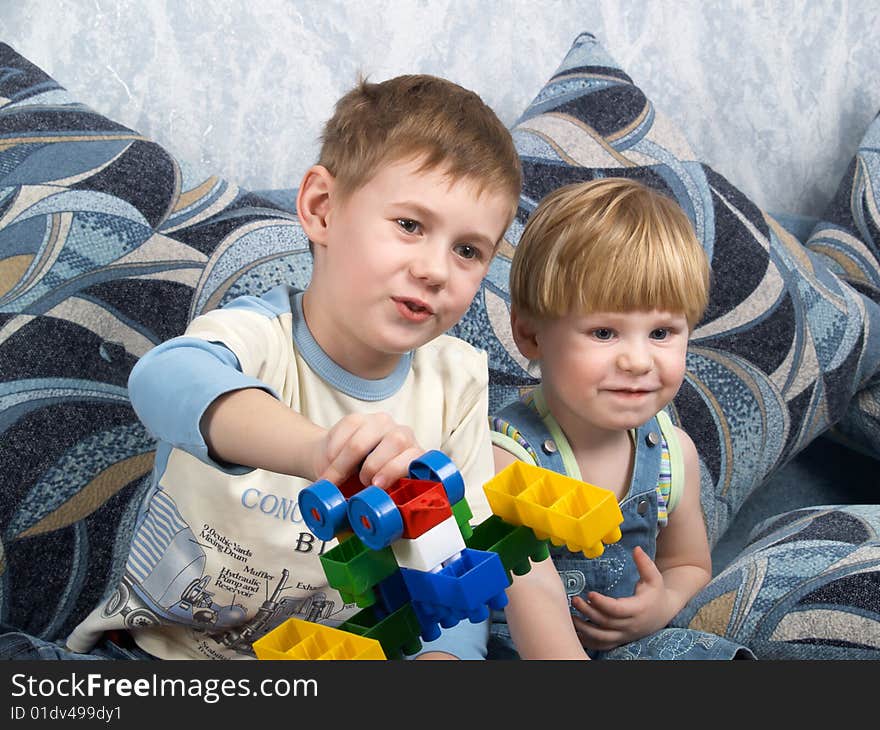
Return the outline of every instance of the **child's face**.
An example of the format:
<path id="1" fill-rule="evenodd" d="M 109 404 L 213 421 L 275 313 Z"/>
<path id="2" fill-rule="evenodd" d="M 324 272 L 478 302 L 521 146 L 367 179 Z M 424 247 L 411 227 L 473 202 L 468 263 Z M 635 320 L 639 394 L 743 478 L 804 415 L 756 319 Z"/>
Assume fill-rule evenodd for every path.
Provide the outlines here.
<path id="1" fill-rule="evenodd" d="M 327 235 L 315 257 L 321 256 L 322 285 L 315 320 L 308 321 L 316 338 L 329 353 L 340 364 L 357 373 L 364 365 L 394 362 L 399 355 L 420 346 L 445 332 L 463 316 L 479 287 L 509 220 L 510 204 L 509 197 L 486 190 L 478 197 L 477 188 L 468 178 L 452 182 L 439 169 L 418 172 L 418 160 L 386 164 L 371 180 L 336 205 L 332 198 L 327 216 Z M 344 352 L 336 345 L 344 340 Z"/>
<path id="2" fill-rule="evenodd" d="M 654 310 L 647 312 L 573 314 L 536 324 L 535 334 L 545 394 L 552 410 L 570 424 L 579 423 L 588 428 L 620 430 L 642 425 L 672 400 L 684 379 L 689 328 L 685 315 Z"/>

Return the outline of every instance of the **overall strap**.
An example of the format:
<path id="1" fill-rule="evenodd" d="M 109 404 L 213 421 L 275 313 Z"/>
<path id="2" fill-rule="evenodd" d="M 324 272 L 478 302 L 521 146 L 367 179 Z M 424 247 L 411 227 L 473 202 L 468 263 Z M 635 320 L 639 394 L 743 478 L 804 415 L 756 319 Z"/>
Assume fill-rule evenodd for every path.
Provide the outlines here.
<path id="1" fill-rule="evenodd" d="M 662 434 L 656 417 L 653 417 L 635 430 L 634 441 L 635 452 L 633 466 L 633 472 L 628 492 L 626 496 L 627 499 L 649 491 L 656 490 L 661 466 L 661 457 L 663 446 Z"/>
<path id="2" fill-rule="evenodd" d="M 531 462 L 541 467 L 565 474 L 566 469 L 560 452 L 547 427 L 536 410 L 531 405 L 519 399 L 502 408 L 490 421 L 493 443 L 522 458 L 523 452 L 527 453 Z"/>

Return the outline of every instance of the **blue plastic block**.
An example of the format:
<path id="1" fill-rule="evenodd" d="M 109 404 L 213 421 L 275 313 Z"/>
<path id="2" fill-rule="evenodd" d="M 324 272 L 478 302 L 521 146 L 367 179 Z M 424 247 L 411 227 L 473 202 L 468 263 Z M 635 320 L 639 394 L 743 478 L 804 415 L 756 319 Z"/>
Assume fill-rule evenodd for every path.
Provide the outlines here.
<path id="1" fill-rule="evenodd" d="M 348 521 L 355 533 L 366 546 L 374 550 L 380 550 L 401 537 L 404 529 L 403 520 L 398 508 L 387 492 L 378 487 L 372 485 L 365 488 L 349 500 L 348 511 Z"/>
<path id="2" fill-rule="evenodd" d="M 465 494 L 465 487 L 463 479 L 458 469 L 449 457 L 439 450 L 431 450 L 409 463 L 409 474 L 411 478 L 442 483 L 450 504 L 453 505 L 463 499 Z"/>
<path id="3" fill-rule="evenodd" d="M 438 571 L 433 573 L 404 568 L 400 570 L 423 630 L 423 639 L 430 641 L 434 632 L 429 630 L 430 624 L 437 623 L 447 628 L 466 618 L 475 623 L 488 619 L 489 609 L 500 610 L 508 603 L 505 590 L 509 584 L 507 575 L 499 556 L 495 553 L 467 548 L 457 558 L 450 561 Z"/>
<path id="4" fill-rule="evenodd" d="M 301 491 L 298 498 L 299 509 L 307 526 L 315 536 L 324 541 L 330 541 L 337 534 L 348 527 L 347 504 L 344 496 L 337 486 L 327 480 L 319 480 Z"/>
<path id="5" fill-rule="evenodd" d="M 411 598 L 407 589 L 401 573 L 397 570 L 384 580 L 375 586 L 376 602 L 373 608 L 380 617 L 394 612 L 404 605 L 411 602 Z"/>

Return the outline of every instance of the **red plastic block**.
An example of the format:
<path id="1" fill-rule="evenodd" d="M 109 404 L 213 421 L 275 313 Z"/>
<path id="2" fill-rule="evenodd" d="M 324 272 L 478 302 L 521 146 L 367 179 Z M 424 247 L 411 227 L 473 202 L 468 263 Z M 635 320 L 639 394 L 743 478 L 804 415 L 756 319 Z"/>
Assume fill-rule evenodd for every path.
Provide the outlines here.
<path id="1" fill-rule="evenodd" d="M 359 472 L 356 472 L 348 477 L 345 481 L 337 486 L 345 499 L 348 500 L 353 496 L 363 490 L 366 487 L 361 482 L 359 478 Z"/>
<path id="2" fill-rule="evenodd" d="M 402 478 L 387 492 L 400 511 L 404 526 L 402 538 L 415 539 L 442 522 L 452 516 L 452 509 L 443 486 L 440 482 Z"/>

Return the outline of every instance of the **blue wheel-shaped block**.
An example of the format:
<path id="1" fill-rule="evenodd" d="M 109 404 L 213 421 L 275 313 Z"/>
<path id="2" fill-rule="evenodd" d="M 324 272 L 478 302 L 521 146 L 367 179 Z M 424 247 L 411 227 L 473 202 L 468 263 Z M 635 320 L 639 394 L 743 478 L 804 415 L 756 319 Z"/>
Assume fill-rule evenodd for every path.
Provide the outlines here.
<path id="1" fill-rule="evenodd" d="M 315 536 L 322 540 L 327 541 L 333 539 L 336 534 L 347 528 L 347 502 L 339 489 L 334 484 L 327 480 L 319 480 L 301 491 L 298 498 L 299 509 L 307 526 Z"/>
<path id="2" fill-rule="evenodd" d="M 349 500 L 348 513 L 348 520 L 355 533 L 366 546 L 373 550 L 382 550 L 403 535 L 403 520 L 398 508 L 387 492 L 378 487 L 371 485 L 361 491 Z"/>
<path id="3" fill-rule="evenodd" d="M 456 466 L 448 456 L 439 450 L 431 450 L 411 462 L 409 466 L 409 478 L 438 482 L 442 483 L 451 506 L 457 503 L 465 497 L 465 487 L 462 476 Z"/>

